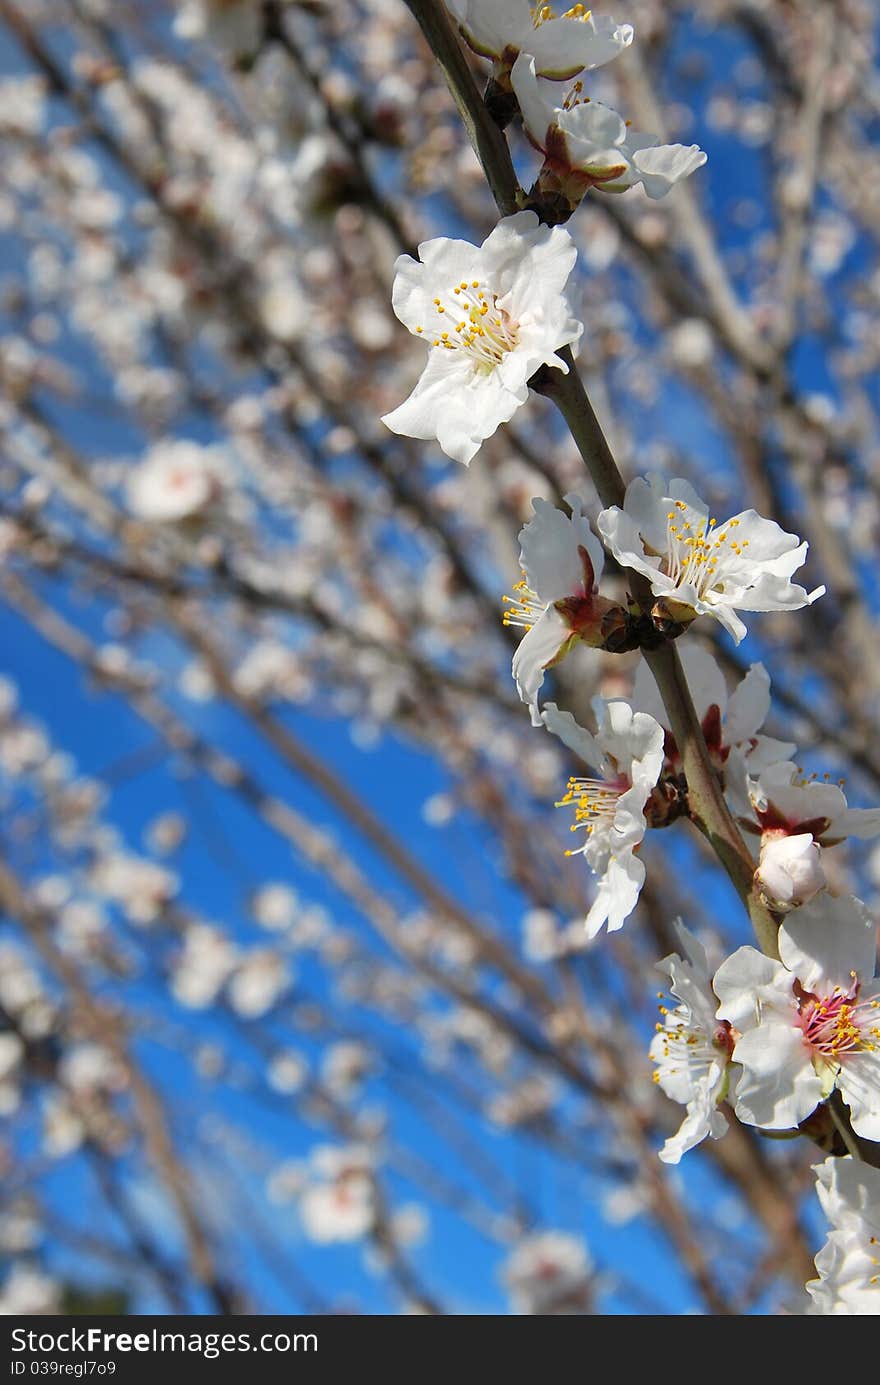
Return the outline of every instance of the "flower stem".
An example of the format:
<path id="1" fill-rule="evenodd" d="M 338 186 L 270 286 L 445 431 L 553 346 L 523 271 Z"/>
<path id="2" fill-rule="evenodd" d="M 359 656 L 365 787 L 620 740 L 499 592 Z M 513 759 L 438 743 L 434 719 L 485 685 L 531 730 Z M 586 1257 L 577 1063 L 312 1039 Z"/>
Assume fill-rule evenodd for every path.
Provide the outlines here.
<path id="1" fill-rule="evenodd" d="M 567 374 L 560 370 L 543 368 L 530 383 L 535 389 L 553 402 L 565 421 L 591 476 L 603 506 L 624 505 L 625 485 L 606 437 L 592 406 L 577 368 L 570 347 L 565 346 L 557 353 L 567 366 Z"/>
<path id="2" fill-rule="evenodd" d="M 667 642 L 655 649 L 643 649 L 643 654 L 658 686 L 681 757 L 688 788 L 688 802 L 691 818 L 709 842 L 738 892 L 749 914 L 758 943 L 766 955 L 778 959 L 778 920 L 760 898 L 754 886 L 754 863 L 724 798 L 720 782 L 711 763 L 700 723 L 675 645 Z"/>
<path id="3" fill-rule="evenodd" d="M 759 943 L 764 953 L 777 958 L 777 921 L 758 896 L 753 885 L 754 863 L 724 799 L 720 783 L 711 763 L 702 730 L 675 647 L 669 643 L 643 652 L 658 685 L 682 758 L 687 781 L 690 816 L 711 844 L 747 908 Z M 441 68 L 501 214 L 510 215 L 524 204 L 505 138 L 483 102 L 460 43 L 441 4 L 434 0 L 405 0 Z M 558 352 L 568 371 L 542 369 L 531 384 L 553 401 L 566 422 L 604 506 L 624 504 L 625 484 L 574 362 L 569 347 Z M 628 572 L 632 596 L 648 611 L 653 603 L 649 585 L 640 574 Z"/>

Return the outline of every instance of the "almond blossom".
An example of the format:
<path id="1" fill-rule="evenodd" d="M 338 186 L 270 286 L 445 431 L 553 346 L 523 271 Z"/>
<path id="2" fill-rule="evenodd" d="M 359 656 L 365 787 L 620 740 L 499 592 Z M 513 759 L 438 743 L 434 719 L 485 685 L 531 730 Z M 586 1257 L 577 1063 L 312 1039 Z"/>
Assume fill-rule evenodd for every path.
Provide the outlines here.
<path id="1" fill-rule="evenodd" d="M 568 855 L 583 854 L 599 880 L 596 898 L 586 917 L 587 936 L 593 938 L 606 923 L 609 932 L 619 929 L 636 905 L 645 877 L 645 866 L 637 854 L 647 826 L 645 809 L 663 766 L 663 729 L 649 714 L 634 711 L 625 701 L 595 699 L 594 706 L 598 727 L 595 737 L 580 726 L 569 712 L 560 711 L 554 702 L 545 705 L 542 716 L 545 726 L 597 774 L 593 777 L 571 777 L 559 806 L 574 808 L 573 832 L 584 829 L 586 842 Z"/>
<path id="2" fill-rule="evenodd" d="M 714 767 L 723 774 L 734 751 L 737 764 L 757 772 L 765 766 L 790 757 L 796 748 L 794 744 L 758 734 L 770 710 L 770 679 L 763 664 L 754 663 L 729 696 L 723 673 L 711 652 L 698 643 L 682 643 L 680 655 L 688 685 Z M 636 672 L 631 699 L 632 708 L 650 713 L 666 729 L 666 756 L 671 768 L 677 772 L 681 770 L 681 756 L 670 727 L 668 714 L 648 665 L 641 660 Z"/>
<path id="3" fill-rule="evenodd" d="M 258 1018 L 268 1013 L 284 993 L 290 982 L 289 968 L 283 959 L 269 947 L 252 949 L 238 963 L 228 985 L 227 991 L 230 1004 L 237 1014 L 248 1019 Z"/>
<path id="4" fill-rule="evenodd" d="M 0 1288 L 0 1316 L 54 1315 L 62 1311 L 62 1285 L 37 1269 L 20 1262 L 12 1264 Z"/>
<path id="5" fill-rule="evenodd" d="M 366 1235 L 374 1224 L 377 1208 L 371 1156 L 367 1149 L 357 1146 L 344 1147 L 321 1146 L 313 1150 L 311 1160 L 316 1176 L 305 1188 L 300 1198 L 299 1209 L 304 1229 L 310 1240 L 318 1244 L 354 1241 Z"/>
<path id="6" fill-rule="evenodd" d="M 581 78 L 563 93 L 557 84 L 537 75 L 535 59 L 527 52 L 522 52 L 512 67 L 511 78 L 529 140 L 546 156 L 544 174 L 550 176 L 575 205 L 591 186 L 605 192 L 622 192 L 640 183 L 648 197 L 654 200 L 664 197 L 674 185 L 704 165 L 708 156 L 696 145 L 661 145 L 657 137 L 636 131 L 617 112 L 585 95 Z"/>
<path id="7" fill-rule="evenodd" d="M 221 491 L 221 479 L 217 449 L 207 448 L 197 443 L 182 439 L 158 444 L 150 450 L 143 462 L 129 475 L 127 487 L 128 508 L 138 518 L 152 523 L 184 521 L 203 512 Z"/>
<path id="8" fill-rule="evenodd" d="M 795 610 L 810 604 L 825 592 L 822 586 L 809 592 L 791 582 L 791 575 L 804 564 L 808 545 L 750 508 L 719 524 L 687 481 L 679 479 L 668 483 L 655 474 L 648 478 L 635 478 L 627 488 L 623 508 L 614 505 L 602 511 L 597 520 L 598 530 L 619 563 L 646 576 L 660 601 L 654 611 L 685 624 L 703 613 L 717 619 L 738 644 L 748 631 L 735 611 Z"/>
<path id="9" fill-rule="evenodd" d="M 831 1228 L 825 1245 L 815 1258 L 819 1278 L 805 1285 L 813 1303 L 808 1311 L 813 1315 L 880 1315 L 880 1170 L 853 1158 L 832 1156 L 813 1168 L 817 1175 L 817 1193 Z"/>
<path id="10" fill-rule="evenodd" d="M 790 836 L 799 833 L 810 833 L 819 844 L 830 847 L 850 837 L 865 839 L 880 835 L 880 809 L 850 809 L 842 785 L 804 776 L 795 764 L 787 760 L 766 767 L 757 779 L 749 782 L 748 793 L 754 818 L 764 836 L 774 833 Z M 754 823 L 744 820 L 743 825 L 754 830 Z"/>
<path id="11" fill-rule="evenodd" d="M 746 831 L 761 833 L 760 855 L 755 877 L 758 887 L 770 905 L 784 911 L 806 902 L 826 886 L 822 849 L 842 842 L 846 837 L 869 838 L 880 834 L 880 809 L 850 809 L 841 785 L 804 777 L 790 760 L 767 766 L 756 780 L 746 776 L 743 785 L 734 785 L 734 805 Z"/>
<path id="12" fill-rule="evenodd" d="M 529 380 L 542 364 L 568 372 L 556 350 L 579 341 L 583 325 L 575 318 L 566 287 L 576 259 L 576 249 L 566 230 L 540 225 L 534 212 L 522 211 L 501 220 L 480 247 L 443 237 L 421 243 L 418 261 L 405 254 L 397 259 L 392 294 L 393 311 L 411 333 L 423 337 L 429 348 L 427 363 L 409 399 L 382 418 L 391 431 L 411 437 L 436 440 L 450 458 L 468 464 L 483 442 L 527 400 Z"/>
<path id="13" fill-rule="evenodd" d="M 594 17 L 587 7 L 577 3 L 558 15 L 552 5 L 531 3 L 527 0 L 447 0 L 447 6 L 455 17 L 468 44 L 480 55 L 495 60 L 497 74 L 507 71 L 521 49 L 533 55 L 538 69 L 544 76 L 561 79 L 572 76 L 585 68 L 592 69 L 611 61 L 633 42 L 634 30 L 630 24 L 618 24 L 610 17 Z"/>
<path id="14" fill-rule="evenodd" d="M 666 1163 L 677 1164 L 683 1154 L 707 1137 L 718 1139 L 727 1131 L 727 1122 L 718 1107 L 728 1094 L 730 1083 L 730 1058 L 733 1042 L 729 1023 L 715 1019 L 717 1000 L 713 992 L 705 949 L 679 919 L 674 926 L 680 942 L 681 955 L 671 954 L 657 965 L 670 977 L 670 990 L 679 1003 L 673 1010 L 661 1006 L 662 1019 L 650 1047 L 650 1055 L 656 1066 L 654 1079 L 671 1099 L 687 1107 L 686 1115 L 677 1133 L 668 1138 L 659 1156 Z"/>
<path id="15" fill-rule="evenodd" d="M 713 984 L 720 1001 L 717 1016 L 736 1030 L 733 1058 L 743 1069 L 736 1088 L 736 1115 L 745 1123 L 773 1130 L 794 1128 L 837 1088 L 849 1107 L 853 1131 L 871 1141 L 880 1137 L 880 983 L 874 978 L 876 925 L 861 901 L 852 896 L 835 898 L 825 893 L 788 916 L 778 931 L 779 962 L 746 945 L 720 966 Z"/>
<path id="16" fill-rule="evenodd" d="M 503 619 L 505 625 L 524 628 L 526 633 L 513 657 L 512 670 L 521 699 L 529 705 L 533 726 L 542 725 L 537 699 L 546 670 L 559 662 L 579 640 L 594 645 L 602 644 L 602 618 L 613 604 L 596 595 L 604 564 L 604 553 L 582 511 L 582 500 L 571 493 L 564 498 L 571 510 L 570 516 L 539 497 L 532 500 L 534 516 L 519 533 L 522 580 L 514 587 L 515 596 L 503 598 L 507 604 Z"/>
<path id="17" fill-rule="evenodd" d="M 592 1261 L 583 1242 L 568 1234 L 556 1231 L 541 1231 L 528 1236 L 520 1242 L 509 1258 L 504 1269 L 504 1277 L 515 1312 L 524 1315 L 544 1315 L 582 1313 L 588 1311 L 591 1300 Z"/>

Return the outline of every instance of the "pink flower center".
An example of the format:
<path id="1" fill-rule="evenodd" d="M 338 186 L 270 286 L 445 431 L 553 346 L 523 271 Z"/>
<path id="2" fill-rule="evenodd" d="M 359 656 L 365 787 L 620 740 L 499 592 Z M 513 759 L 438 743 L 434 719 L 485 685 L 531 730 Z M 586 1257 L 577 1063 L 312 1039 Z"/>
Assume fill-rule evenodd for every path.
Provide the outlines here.
<path id="1" fill-rule="evenodd" d="M 799 1020 L 807 1044 L 816 1052 L 824 1057 L 838 1061 L 854 1053 L 874 1051 L 880 1038 L 880 1003 L 876 1000 L 858 1001 L 859 982 L 855 979 L 850 989 L 844 993 L 838 986 L 830 996 L 820 997 L 807 994 L 801 1004 Z"/>

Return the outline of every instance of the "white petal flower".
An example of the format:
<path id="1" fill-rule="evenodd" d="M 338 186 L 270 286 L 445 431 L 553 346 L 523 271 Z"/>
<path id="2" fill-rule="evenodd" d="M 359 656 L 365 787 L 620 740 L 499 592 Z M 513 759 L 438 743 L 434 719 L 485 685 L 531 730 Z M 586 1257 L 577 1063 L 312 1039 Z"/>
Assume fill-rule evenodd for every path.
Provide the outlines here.
<path id="1" fill-rule="evenodd" d="M 592 1262 L 583 1242 L 565 1233 L 552 1231 L 540 1231 L 524 1238 L 512 1253 L 504 1268 L 503 1274 L 515 1312 L 525 1315 L 549 1315 L 585 1312 L 589 1310 L 591 1294 Z"/>
<path id="2" fill-rule="evenodd" d="M 246 1018 L 258 1018 L 267 1013 L 277 1002 L 288 986 L 291 978 L 288 966 L 282 958 L 270 948 L 255 948 L 248 953 L 237 966 L 228 984 L 228 997 L 233 1010 L 239 1015 Z"/>
<path id="3" fill-rule="evenodd" d="M 818 1196 L 830 1224 L 828 1240 L 814 1261 L 820 1278 L 808 1282 L 806 1287 L 813 1300 L 810 1312 L 816 1315 L 880 1315 L 880 1170 L 853 1158 L 832 1156 L 816 1167 Z"/>
<path id="4" fill-rule="evenodd" d="M 182 439 L 157 444 L 128 478 L 127 491 L 128 508 L 137 518 L 150 522 L 179 522 L 203 512 L 221 491 L 222 471 L 218 450 Z"/>
<path id="5" fill-rule="evenodd" d="M 398 258 L 391 300 L 396 315 L 413 334 L 422 336 L 430 348 L 427 363 L 411 397 L 382 419 L 392 431 L 411 437 L 437 440 L 445 454 L 467 465 L 484 441 L 528 399 L 528 379 L 543 365 L 568 370 L 556 351 L 579 340 L 583 325 L 575 319 L 566 288 L 577 255 L 567 231 L 540 225 L 534 212 L 524 211 L 502 219 L 479 248 L 465 241 L 438 238 L 419 245 L 419 261 L 405 255 Z"/>
<path id="6" fill-rule="evenodd" d="M 809 832 L 790 836 L 770 835 L 762 840 L 758 866 L 754 879 L 764 898 L 770 906 L 778 911 L 787 911 L 805 904 L 827 886 L 821 859 L 821 848 Z"/>
<path id="7" fill-rule="evenodd" d="M 748 946 L 739 949 L 717 971 L 713 986 L 721 1002 L 717 1014 L 739 1032 L 732 1058 L 743 1067 L 736 1090 L 736 1114 L 742 1121 L 768 1129 L 790 1129 L 802 1122 L 836 1086 L 849 1107 L 853 1129 L 866 1139 L 880 1140 L 880 982 L 874 979 L 876 927 L 861 901 L 851 896 L 836 898 L 825 893 L 789 915 L 779 930 L 780 963 L 772 960 Z"/>
<path id="8" fill-rule="evenodd" d="M 172 993 L 181 1005 L 194 1009 L 204 1009 L 213 1004 L 224 984 L 233 972 L 238 956 L 236 946 L 217 929 L 205 924 L 194 924 L 186 928 L 183 948 L 174 970 L 171 985 Z"/>
<path id="9" fill-rule="evenodd" d="M 723 674 L 712 654 L 698 643 L 681 643 L 680 656 L 693 702 L 702 726 L 708 749 L 717 770 L 724 771 L 732 751 L 736 751 L 738 760 L 754 772 L 778 760 L 787 760 L 795 751 L 795 745 L 759 735 L 758 732 L 770 710 L 770 679 L 762 663 L 754 664 L 729 697 Z M 636 673 L 631 701 L 633 707 L 651 714 L 666 730 L 666 754 L 673 767 L 680 768 L 680 755 L 669 726 L 668 715 L 648 665 L 641 660 Z"/>
<path id="10" fill-rule="evenodd" d="M 300 1198 L 299 1209 L 304 1229 L 311 1240 L 318 1244 L 354 1241 L 366 1235 L 374 1224 L 376 1215 L 376 1192 L 369 1156 L 358 1146 L 345 1147 L 323 1146 L 313 1151 L 312 1158 L 316 1176 L 305 1188 Z"/>
<path id="11" fill-rule="evenodd" d="M 268 930 L 285 931 L 292 927 L 297 914 L 298 898 L 294 891 L 282 882 L 271 882 L 260 888 L 251 899 L 251 912 L 259 925 Z"/>
<path id="12" fill-rule="evenodd" d="M 850 809 L 841 785 L 804 777 L 790 760 L 766 767 L 757 780 L 749 782 L 749 796 L 755 820 L 765 835 L 774 832 L 787 835 L 809 832 L 820 845 L 831 846 L 849 837 L 866 839 L 880 835 L 880 809 Z"/>
<path id="13" fill-rule="evenodd" d="M 675 925 L 681 946 L 681 956 L 672 953 L 660 963 L 660 969 L 668 974 L 672 993 L 680 1003 L 672 1010 L 661 1007 L 663 1017 L 651 1045 L 650 1056 L 657 1065 L 654 1078 L 668 1097 L 688 1107 L 686 1116 L 677 1133 L 669 1138 L 660 1152 L 661 1161 L 677 1164 L 683 1154 L 707 1137 L 720 1138 L 727 1130 L 727 1122 L 718 1108 L 728 1093 L 733 1042 L 729 1023 L 715 1018 L 717 1001 L 713 992 L 705 952 L 701 944 L 679 920 Z"/>
<path id="14" fill-rule="evenodd" d="M 24 1043 L 18 1035 L 11 1031 L 2 1031 L 0 1035 L 0 1083 L 9 1078 L 17 1067 L 25 1051 Z"/>
<path id="15" fill-rule="evenodd" d="M 504 625 L 523 627 L 527 631 L 514 656 L 512 670 L 521 699 L 530 706 L 532 725 L 542 725 L 537 700 L 546 669 L 559 662 L 578 639 L 599 644 L 598 632 L 604 612 L 610 604 L 596 595 L 604 564 L 604 553 L 581 509 L 583 502 L 574 493 L 564 497 L 571 510 L 570 516 L 539 497 L 532 501 L 534 516 L 519 533 L 522 580 L 515 588 L 515 597 L 505 597 Z"/>
<path id="16" fill-rule="evenodd" d="M 533 55 L 539 72 L 545 76 L 559 79 L 572 76 L 585 68 L 590 69 L 603 65 L 617 56 L 631 44 L 635 32 L 630 24 L 618 24 L 609 17 L 594 17 L 583 4 L 575 4 L 558 16 L 551 5 L 531 3 L 527 0 L 447 0 L 448 7 L 458 21 L 466 41 L 480 55 L 494 60 L 501 71 L 508 68 L 522 49 Z"/>
<path id="17" fill-rule="evenodd" d="M 808 545 L 750 509 L 719 525 L 686 480 L 666 482 L 658 476 L 634 479 L 627 488 L 623 509 L 615 505 L 601 512 L 596 525 L 618 562 L 647 576 L 656 597 L 663 598 L 676 619 L 703 614 L 716 618 L 739 644 L 747 630 L 735 611 L 795 610 L 810 604 L 825 592 L 822 586 L 809 593 L 791 582 L 791 575 L 804 563 Z"/>
<path id="18" fill-rule="evenodd" d="M 730 782 L 733 792 L 732 805 L 746 831 L 761 833 L 761 849 L 756 881 L 771 906 L 786 910 L 805 902 L 827 885 L 822 858 L 824 847 L 833 846 L 849 836 L 867 838 L 880 834 L 880 809 L 850 809 L 841 786 L 805 777 L 790 760 L 767 766 L 756 780 L 743 773 L 740 782 Z"/>
<path id="19" fill-rule="evenodd" d="M 676 183 L 704 165 L 708 156 L 696 145 L 661 145 L 656 137 L 634 131 L 615 110 L 584 95 L 583 82 L 579 79 L 566 91 L 561 91 L 558 84 L 540 77 L 534 57 L 528 52 L 522 52 L 511 69 L 511 82 L 519 104 L 527 134 L 534 146 L 544 153 L 548 168 L 577 201 L 590 186 L 606 192 L 621 192 L 641 182 L 648 197 L 655 200 L 664 197 Z"/>
<path id="20" fill-rule="evenodd" d="M 645 866 L 636 853 L 646 830 L 645 808 L 663 766 L 663 729 L 653 718 L 643 712 L 634 712 L 627 702 L 594 700 L 598 729 L 595 737 L 581 727 L 571 715 L 548 702 L 541 715 L 546 727 L 585 763 L 597 771 L 597 777 L 572 777 L 559 806 L 573 807 L 576 815 L 571 831 L 585 830 L 585 844 L 568 855 L 583 854 L 599 880 L 597 896 L 586 918 L 587 936 L 594 937 L 606 922 L 609 931 L 618 930 L 635 907 L 645 878 Z"/>
<path id="21" fill-rule="evenodd" d="M 62 1285 L 37 1270 L 19 1262 L 12 1265 L 0 1288 L 0 1316 L 52 1315 L 62 1311 Z"/>

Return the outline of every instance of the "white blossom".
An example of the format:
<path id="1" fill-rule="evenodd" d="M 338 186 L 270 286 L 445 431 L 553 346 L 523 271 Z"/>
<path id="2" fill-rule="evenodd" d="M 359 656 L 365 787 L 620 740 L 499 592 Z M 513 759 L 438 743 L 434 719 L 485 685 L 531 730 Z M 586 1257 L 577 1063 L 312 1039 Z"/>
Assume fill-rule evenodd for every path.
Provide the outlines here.
<path id="1" fill-rule="evenodd" d="M 255 919 L 260 926 L 270 931 L 284 931 L 291 927 L 296 917 L 298 902 L 297 894 L 283 882 L 270 882 L 260 888 L 254 895 L 251 901 L 251 910 Z"/>
<path id="2" fill-rule="evenodd" d="M 645 878 L 645 867 L 637 853 L 646 829 L 645 809 L 663 766 L 663 729 L 648 713 L 634 712 L 627 702 L 594 700 L 598 728 L 595 737 L 581 727 L 569 712 L 560 711 L 554 703 L 547 703 L 542 714 L 546 727 L 585 763 L 597 772 L 596 777 L 572 777 L 559 806 L 573 807 L 576 815 L 571 831 L 585 831 L 585 844 L 568 855 L 583 854 L 599 880 L 596 898 L 586 918 L 587 936 L 594 937 L 606 922 L 609 931 L 618 930 L 635 907 Z"/>
<path id="3" fill-rule="evenodd" d="M 191 1009 L 204 1009 L 213 1003 L 235 967 L 238 950 L 220 931 L 206 924 L 193 924 L 186 929 L 183 948 L 174 969 L 171 986 L 172 993 L 179 1003 Z"/>
<path id="4" fill-rule="evenodd" d="M 237 965 L 227 985 L 227 991 L 231 1007 L 241 1016 L 247 1018 L 257 1018 L 265 1014 L 277 1003 L 288 987 L 291 978 L 288 966 L 278 954 L 269 948 L 256 948 L 249 952 Z"/>
<path id="5" fill-rule="evenodd" d="M 304 678 L 300 660 L 295 652 L 277 640 L 258 640 L 251 646 L 233 674 L 233 682 L 236 690 L 246 697 L 262 700 L 283 699 L 301 702 L 308 685 Z"/>
<path id="6" fill-rule="evenodd" d="M 570 517 L 541 498 L 532 499 L 534 516 L 519 533 L 522 580 L 514 589 L 515 596 L 508 599 L 503 623 L 527 630 L 513 658 L 512 670 L 521 699 L 529 705 L 533 726 L 542 725 L 537 700 L 546 669 L 558 663 L 580 639 L 587 643 L 599 643 L 602 614 L 609 604 L 596 595 L 604 564 L 604 553 L 581 509 L 583 502 L 574 493 L 564 497 L 572 512 Z"/>
<path id="7" fill-rule="evenodd" d="M 46 84 L 42 77 L 5 77 L 0 82 L 0 128 L 6 135 L 13 134 L 35 137 L 39 134 L 45 123 L 48 106 Z"/>
<path id="8" fill-rule="evenodd" d="M 770 710 L 770 679 L 763 664 L 754 663 L 729 696 L 723 673 L 711 652 L 699 644 L 681 641 L 680 658 L 714 767 L 723 774 L 733 750 L 740 765 L 756 773 L 765 766 L 788 758 L 796 749 L 794 744 L 758 734 Z M 671 731 L 668 714 L 648 664 L 642 659 L 637 668 L 631 699 L 632 708 L 650 713 L 666 729 L 666 755 L 674 769 L 681 769 L 680 753 Z"/>
<path id="9" fill-rule="evenodd" d="M 657 137 L 635 131 L 615 110 L 584 95 L 583 81 L 578 79 L 565 93 L 557 83 L 538 76 L 534 57 L 523 51 L 512 66 L 511 79 L 529 139 L 545 155 L 547 171 L 557 176 L 564 190 L 572 189 L 574 202 L 591 186 L 605 192 L 622 192 L 640 183 L 648 197 L 654 200 L 664 197 L 675 184 L 701 167 L 708 156 L 696 145 L 661 145 Z"/>
<path id="10" fill-rule="evenodd" d="M 595 17 L 583 4 L 575 4 L 558 16 L 550 4 L 536 4 L 526 0 L 447 0 L 447 5 L 456 18 L 469 45 L 482 56 L 493 59 L 501 70 L 507 69 L 521 50 L 534 55 L 538 70 L 547 77 L 567 78 L 582 70 L 595 68 L 612 60 L 631 44 L 635 33 L 631 25 L 617 23 L 609 17 Z"/>
<path id="11" fill-rule="evenodd" d="M 100 858 L 91 870 L 90 883 L 95 891 L 118 903 L 132 922 L 146 925 L 154 922 L 179 889 L 179 880 L 176 875 L 153 862 L 125 852 L 114 851 Z"/>
<path id="12" fill-rule="evenodd" d="M 730 1056 L 733 1045 L 729 1023 L 715 1019 L 717 1000 L 712 990 L 710 973 L 704 948 L 680 920 L 675 924 L 682 955 L 671 954 L 658 965 L 670 977 L 670 990 L 679 1003 L 673 1010 L 661 1005 L 662 1018 L 650 1047 L 650 1056 L 657 1066 L 653 1077 L 668 1097 L 687 1107 L 685 1119 L 676 1134 L 668 1138 L 659 1155 L 664 1162 L 677 1164 L 683 1154 L 707 1137 L 720 1138 L 727 1130 L 727 1122 L 718 1106 L 727 1097 L 730 1083 Z"/>
<path id="13" fill-rule="evenodd" d="M 832 846 L 850 837 L 865 839 L 880 835 L 880 809 L 851 809 L 841 785 L 803 776 L 795 764 L 787 760 L 764 768 L 758 778 L 748 783 L 748 794 L 753 815 L 765 838 L 770 834 L 791 835 L 808 832 L 821 846 Z"/>
<path id="14" fill-rule="evenodd" d="M 525 1237 L 510 1255 L 503 1270 L 503 1278 L 510 1294 L 514 1312 L 524 1315 L 576 1314 L 588 1311 L 591 1301 L 592 1261 L 583 1242 L 567 1233 L 555 1231 L 541 1231 Z"/>
<path id="15" fill-rule="evenodd" d="M 633 480 L 627 488 L 623 509 L 615 505 L 602 511 L 597 522 L 600 533 L 619 562 L 649 578 L 652 590 L 673 618 L 689 620 L 702 613 L 717 619 L 739 644 L 747 630 L 736 611 L 795 610 L 812 603 L 826 590 L 821 586 L 809 593 L 791 582 L 791 576 L 805 561 L 808 544 L 749 509 L 718 525 L 709 508 L 684 479 L 667 482 L 657 475 Z"/>
<path id="16" fill-rule="evenodd" d="M 309 1238 L 318 1245 L 359 1240 L 371 1230 L 376 1218 L 376 1196 L 370 1155 L 358 1146 L 345 1147 L 323 1146 L 312 1152 L 312 1163 L 318 1176 L 305 1187 L 300 1197 L 299 1210 L 304 1229 Z"/>
<path id="17" fill-rule="evenodd" d="M 0 1315 L 16 1316 L 39 1315 L 49 1315 L 59 1312 L 61 1305 L 61 1289 L 57 1282 L 41 1272 L 24 1264 L 14 1264 L 0 1287 Z"/>
<path id="18" fill-rule="evenodd" d="M 157 444 L 128 478 L 127 495 L 129 509 L 137 518 L 151 522 L 176 522 L 187 519 L 205 510 L 219 493 L 221 481 L 216 449 L 207 448 L 189 440 L 180 439 Z"/>
<path id="19" fill-rule="evenodd" d="M 62 1159 L 80 1148 L 87 1136 L 86 1128 L 67 1096 L 59 1093 L 48 1095 L 43 1104 L 43 1122 L 42 1141 L 45 1152 L 53 1159 Z"/>
<path id="20" fill-rule="evenodd" d="M 118 1060 L 109 1049 L 95 1042 L 80 1042 L 70 1047 L 64 1054 L 59 1064 L 58 1074 L 60 1079 L 68 1089 L 75 1093 L 104 1090 L 108 1091 L 121 1090 L 126 1084 L 125 1073 Z"/>
<path id="21" fill-rule="evenodd" d="M 412 333 L 423 337 L 429 348 L 428 361 L 410 398 L 382 419 L 392 431 L 411 437 L 437 440 L 443 452 L 467 465 L 485 440 L 527 400 L 529 378 L 543 365 L 568 371 L 556 351 L 579 340 L 583 325 L 575 319 L 566 288 L 577 254 L 566 230 L 540 225 L 534 212 L 524 211 L 502 219 L 479 248 L 465 241 L 440 238 L 421 243 L 418 261 L 404 254 L 396 262 L 391 304 L 397 316 Z"/>
<path id="22" fill-rule="evenodd" d="M 324 1083 L 337 1098 L 346 1099 L 354 1095 L 369 1072 L 373 1064 L 369 1050 L 360 1042 L 353 1040 L 342 1040 L 333 1044 L 326 1050 L 321 1063 L 321 1076 Z"/>
<path id="23" fill-rule="evenodd" d="M 806 1288 L 812 1299 L 810 1313 L 814 1315 L 880 1315 L 880 1170 L 853 1158 L 829 1156 L 822 1164 L 814 1166 L 817 1177 L 817 1193 L 830 1226 L 827 1242 L 815 1259 L 819 1279 L 808 1281 Z"/>
<path id="24" fill-rule="evenodd" d="M 867 838 L 880 834 L 880 809 L 850 809 L 841 786 L 805 776 L 790 760 L 766 766 L 756 780 L 744 773 L 739 781 L 731 779 L 732 803 L 743 826 L 750 832 L 761 832 L 761 845 L 755 881 L 770 905 L 784 911 L 803 904 L 827 886 L 822 849 L 838 844 L 848 836 Z"/>
<path id="25" fill-rule="evenodd" d="M 179 813 L 171 811 L 159 815 L 149 823 L 145 831 L 145 839 L 149 848 L 158 854 L 171 854 L 178 850 L 186 839 L 188 827 L 185 817 Z"/>
<path id="26" fill-rule="evenodd" d="M 276 1054 L 267 1067 L 267 1083 L 275 1091 L 284 1095 L 290 1095 L 300 1090 L 308 1078 L 309 1073 L 308 1064 L 304 1057 L 294 1050 L 286 1049 Z"/>
<path id="27" fill-rule="evenodd" d="M 746 1123 L 766 1129 L 789 1129 L 798 1125 L 837 1087 L 848 1106 L 854 1131 L 868 1140 L 880 1140 L 880 982 L 874 979 L 876 926 L 861 901 L 851 896 L 836 898 L 825 893 L 788 915 L 778 932 L 779 962 L 745 945 L 723 963 L 713 981 L 720 1003 L 717 1015 L 738 1031 L 732 1059 L 742 1067 L 736 1090 L 735 1114 Z"/>

